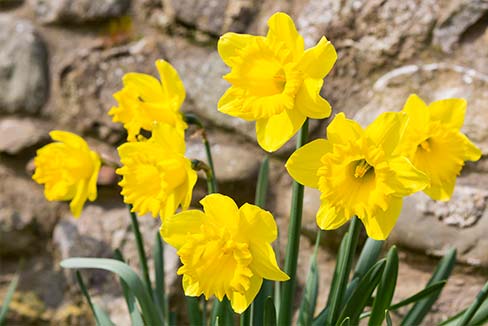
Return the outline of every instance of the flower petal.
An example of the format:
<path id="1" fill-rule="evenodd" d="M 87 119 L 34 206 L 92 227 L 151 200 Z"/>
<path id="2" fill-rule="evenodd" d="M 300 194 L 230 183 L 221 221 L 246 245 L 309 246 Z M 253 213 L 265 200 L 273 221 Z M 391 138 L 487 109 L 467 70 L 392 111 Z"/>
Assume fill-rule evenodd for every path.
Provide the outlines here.
<path id="1" fill-rule="evenodd" d="M 145 102 L 151 102 L 166 101 L 167 99 L 163 93 L 160 81 L 156 78 L 150 75 L 141 73 L 128 73 L 123 76 L 123 82 L 124 86 L 128 86 L 136 90 L 140 98 Z"/>
<path id="2" fill-rule="evenodd" d="M 391 197 L 387 210 L 383 211 L 379 209 L 379 213 L 373 217 L 366 217 L 361 219 L 366 229 L 368 236 L 376 240 L 385 240 L 389 235 L 391 231 L 395 225 L 402 208 L 402 199 L 397 197 Z"/>
<path id="3" fill-rule="evenodd" d="M 164 60 L 157 60 L 155 64 L 157 69 L 159 73 L 163 91 L 168 99 L 172 101 L 176 110 L 178 110 L 181 106 L 184 101 L 186 94 L 184 86 L 178 73 L 171 64 Z"/>
<path id="4" fill-rule="evenodd" d="M 241 234 L 245 235 L 246 238 L 251 238 L 255 240 L 270 243 L 277 239 L 277 227 L 274 219 L 271 213 L 257 206 L 246 203 L 238 209 L 241 217 L 239 229 Z"/>
<path id="5" fill-rule="evenodd" d="M 160 231 L 162 238 L 169 244 L 177 249 L 181 247 L 187 242 L 188 236 L 199 233 L 200 227 L 204 222 L 206 217 L 203 212 L 196 210 L 188 210 L 171 216 L 167 216 L 161 226 Z"/>
<path id="6" fill-rule="evenodd" d="M 328 204 L 322 202 L 316 216 L 316 220 L 319 227 L 323 230 L 331 230 L 336 229 L 340 227 L 346 223 L 350 218 L 350 216 L 346 216 L 343 214 L 339 214 L 336 208 L 328 205 Z"/>
<path id="7" fill-rule="evenodd" d="M 400 156 L 389 160 L 388 163 L 392 173 L 388 176 L 388 180 L 385 180 L 388 184 L 395 192 L 395 194 L 402 196 L 407 196 L 415 192 L 420 191 L 427 187 L 429 184 L 429 179 L 427 175 L 415 168 L 413 164 L 407 158 Z"/>
<path id="8" fill-rule="evenodd" d="M 170 125 L 163 123 L 154 123 L 152 130 L 151 142 L 155 142 L 161 145 L 161 149 L 164 153 L 169 150 L 176 153 L 184 154 L 186 146 L 184 139 L 184 129 L 176 128 Z"/>
<path id="9" fill-rule="evenodd" d="M 430 120 L 429 114 L 429 110 L 426 104 L 419 96 L 415 94 L 411 94 L 404 105 L 402 111 L 406 113 L 409 117 L 409 128 L 415 127 L 423 130 L 427 128 Z"/>
<path id="10" fill-rule="evenodd" d="M 218 53 L 226 65 L 231 66 L 234 64 L 233 58 L 240 56 L 239 51 L 246 47 L 248 43 L 258 36 L 255 36 L 247 34 L 241 34 L 229 32 L 223 35 L 219 38 L 218 45 Z"/>
<path id="11" fill-rule="evenodd" d="M 54 130 L 48 133 L 53 140 L 66 144 L 67 146 L 79 149 L 87 150 L 89 149 L 87 144 L 83 138 L 77 135 L 70 132 L 58 130 Z"/>
<path id="12" fill-rule="evenodd" d="M 361 126 L 356 122 L 352 120 L 346 118 L 344 113 L 340 112 L 342 113 L 337 114 L 327 128 L 327 139 L 333 143 L 337 143 L 342 144 L 349 143 L 359 138 L 363 134 L 363 130 Z"/>
<path id="13" fill-rule="evenodd" d="M 480 159 L 482 154 L 482 151 L 473 143 L 469 140 L 467 136 L 461 133 L 460 132 L 460 137 L 464 140 L 465 146 L 465 155 L 464 159 L 467 160 L 472 161 L 476 161 Z"/>
<path id="14" fill-rule="evenodd" d="M 208 217 L 210 222 L 212 222 L 222 227 L 226 227 L 230 230 L 236 230 L 239 224 L 239 211 L 237 206 L 233 199 L 227 196 L 219 194 L 210 194 L 203 198 L 200 202 L 202 204 L 205 213 Z"/>
<path id="15" fill-rule="evenodd" d="M 306 186 L 313 188 L 318 188 L 318 179 L 317 172 L 321 165 L 321 157 L 332 150 L 330 142 L 324 139 L 317 139 L 303 146 L 295 151 L 290 157 L 286 163 L 285 166 L 289 174 L 298 182 Z"/>
<path id="16" fill-rule="evenodd" d="M 330 116 L 331 112 L 331 106 L 325 99 L 320 96 L 320 91 L 322 87 L 323 83 L 323 79 L 313 79 L 309 78 L 305 79 L 296 96 L 295 101 L 295 105 L 298 110 L 304 115 L 313 119 L 323 119 Z"/>
<path id="17" fill-rule="evenodd" d="M 297 110 L 285 110 L 284 112 L 267 118 L 261 119 L 256 121 L 256 130 L 258 143 L 263 149 L 269 152 L 276 151 L 295 135 L 298 130 L 303 124 L 306 118 L 304 115 Z"/>
<path id="18" fill-rule="evenodd" d="M 285 281 L 289 279 L 289 276 L 281 270 L 277 264 L 276 259 L 275 253 L 273 249 L 269 243 L 264 243 L 252 242 L 249 249 L 251 253 L 253 258 L 249 266 L 253 271 L 257 275 L 266 279 L 280 281 Z"/>
<path id="19" fill-rule="evenodd" d="M 244 90 L 240 88 L 231 86 L 224 94 L 220 99 L 218 103 L 218 110 L 223 113 L 227 114 L 234 117 L 238 117 L 243 119 L 249 121 L 255 120 L 255 114 L 251 111 L 246 111 L 248 112 L 242 110 L 245 96 Z"/>
<path id="20" fill-rule="evenodd" d="M 323 79 L 330 71 L 335 63 L 337 59 L 337 54 L 335 49 L 331 42 L 329 41 L 323 36 L 315 47 L 306 50 L 299 64 L 300 69 L 312 78 Z"/>
<path id="21" fill-rule="evenodd" d="M 250 279 L 250 286 L 248 290 L 243 294 L 236 291 L 233 291 L 231 298 L 229 298 L 232 308 L 235 312 L 240 314 L 246 310 L 255 298 L 261 287 L 263 280 L 262 278 L 254 275 Z"/>
<path id="22" fill-rule="evenodd" d="M 76 186 L 76 192 L 74 197 L 71 201 L 69 206 L 72 214 L 76 219 L 80 216 L 83 206 L 88 197 L 88 186 L 87 182 L 83 181 L 80 181 Z"/>
<path id="23" fill-rule="evenodd" d="M 304 51 L 304 42 L 303 38 L 297 31 L 294 23 L 290 16 L 286 14 L 281 12 L 277 12 L 270 17 L 268 21 L 269 30 L 266 37 L 269 41 L 274 42 L 283 42 L 297 60 L 303 53 Z"/>
<path id="24" fill-rule="evenodd" d="M 386 155 L 390 155 L 395 149 L 398 146 L 400 138 L 404 131 L 408 118 L 406 114 L 402 112 L 386 112 L 379 115 L 365 130 L 367 136 L 377 144 L 377 145 L 382 147 Z"/>
<path id="25" fill-rule="evenodd" d="M 467 104 L 466 100 L 461 98 L 452 98 L 450 99 L 446 99 L 433 102 L 428 106 L 430 113 L 431 120 L 439 120 L 443 124 L 448 126 L 459 130 L 462 126 L 464 122 Z"/>

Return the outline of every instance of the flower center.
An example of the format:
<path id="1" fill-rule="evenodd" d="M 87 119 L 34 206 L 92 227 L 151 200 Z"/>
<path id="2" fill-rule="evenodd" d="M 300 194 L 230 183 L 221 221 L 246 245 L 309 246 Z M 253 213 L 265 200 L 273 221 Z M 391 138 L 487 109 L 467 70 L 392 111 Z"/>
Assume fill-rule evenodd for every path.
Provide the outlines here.
<path id="1" fill-rule="evenodd" d="M 431 152 L 431 142 L 430 138 L 427 138 L 427 139 L 421 142 L 418 146 L 418 148 L 427 152 Z"/>
<path id="2" fill-rule="evenodd" d="M 357 178 L 362 178 L 369 175 L 374 174 L 374 168 L 364 159 L 363 159 L 353 162 L 354 170 L 354 177 Z"/>

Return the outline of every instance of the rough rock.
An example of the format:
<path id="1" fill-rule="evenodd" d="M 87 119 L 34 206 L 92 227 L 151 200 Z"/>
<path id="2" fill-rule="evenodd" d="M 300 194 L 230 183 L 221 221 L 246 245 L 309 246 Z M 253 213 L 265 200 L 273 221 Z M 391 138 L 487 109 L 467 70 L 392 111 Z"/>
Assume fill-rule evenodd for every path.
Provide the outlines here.
<path id="1" fill-rule="evenodd" d="M 122 198 L 119 198 L 121 204 L 114 204 L 115 198 L 99 198 L 96 204 L 85 205 L 79 220 L 68 217 L 57 224 L 53 234 L 53 242 L 60 255 L 60 259 L 65 259 L 71 257 L 112 257 L 114 249 L 119 249 L 128 263 L 137 270 L 139 269 L 136 243 L 131 228 L 130 216 L 126 206 L 122 204 Z M 156 232 L 159 230 L 159 220 L 146 215 L 138 217 L 141 232 L 143 236 L 147 256 L 151 265 L 152 250 Z M 179 261 L 174 249 L 165 245 L 165 270 L 167 274 L 166 280 L 168 285 L 174 284 L 176 277 L 176 271 Z M 118 289 L 118 285 L 110 282 L 106 284 L 106 273 L 89 273 L 88 282 L 94 286 L 102 287 L 113 294 Z M 73 284 L 74 279 L 68 276 L 68 280 Z"/>
<path id="2" fill-rule="evenodd" d="M 440 46 L 444 52 L 451 52 L 453 48 L 461 39 L 466 30 L 482 19 L 485 19 L 485 25 L 486 23 L 486 14 L 488 11 L 488 3 L 484 0 L 458 0 L 452 1 L 442 10 L 441 18 L 433 32 L 433 43 Z"/>
<path id="3" fill-rule="evenodd" d="M 467 100 L 468 106 L 464 125 L 462 129 L 474 143 L 480 147 L 485 156 L 488 152 L 488 91 L 488 75 L 479 72 L 468 67 L 445 63 L 434 63 L 430 64 L 410 65 L 395 69 L 380 77 L 373 86 L 373 95 L 371 101 L 356 114 L 355 119 L 364 125 L 370 124 L 382 111 L 397 111 L 401 110 L 410 93 L 417 93 L 426 103 L 445 98 L 461 97 Z"/>
<path id="4" fill-rule="evenodd" d="M 174 16 L 175 19 L 187 25 L 192 26 L 199 30 L 215 35 L 220 35 L 221 33 L 230 31 L 237 32 L 244 32 L 256 13 L 258 8 L 258 1 L 254 0 L 214 0 L 210 1 L 204 0 L 163 0 L 164 6 L 164 11 L 166 16 Z"/>
<path id="5" fill-rule="evenodd" d="M 37 0 L 36 5 L 36 10 L 37 14 L 42 21 L 46 23 L 79 23 L 99 21 L 121 16 L 127 13 L 131 4 L 131 0 L 99 0 L 95 1 L 87 0 Z"/>
<path id="6" fill-rule="evenodd" d="M 26 253 L 34 253 L 40 250 L 39 241 L 50 236 L 58 217 L 59 204 L 47 202 L 43 196 L 42 187 L 15 172 L 15 171 L 0 165 L 0 177 L 2 181 L 0 184 L 0 256 L 20 255 Z"/>
<path id="7" fill-rule="evenodd" d="M 394 229 L 388 241 L 428 255 L 441 256 L 452 246 L 458 249 L 458 260 L 471 265 L 488 267 L 488 254 L 486 250 L 488 243 L 486 236 L 488 229 L 488 191 L 478 188 L 458 185 L 455 190 L 452 199 L 446 203 L 435 202 L 422 193 L 415 194 L 405 199 L 402 212 Z"/>
<path id="8" fill-rule="evenodd" d="M 18 154 L 25 149 L 41 143 L 48 138 L 48 129 L 45 123 L 36 120 L 21 118 L 10 117 L 8 118 L 0 119 L 0 133 L 2 136 L 0 139 L 0 152 L 7 153 L 13 155 Z"/>
<path id="9" fill-rule="evenodd" d="M 13 18 L 4 14 L 0 14 L 0 44 L 2 44 L 0 51 L 0 113 L 16 113 L 33 114 L 38 112 L 47 100 L 49 90 L 48 61 L 47 49 L 43 41 L 30 22 Z"/>

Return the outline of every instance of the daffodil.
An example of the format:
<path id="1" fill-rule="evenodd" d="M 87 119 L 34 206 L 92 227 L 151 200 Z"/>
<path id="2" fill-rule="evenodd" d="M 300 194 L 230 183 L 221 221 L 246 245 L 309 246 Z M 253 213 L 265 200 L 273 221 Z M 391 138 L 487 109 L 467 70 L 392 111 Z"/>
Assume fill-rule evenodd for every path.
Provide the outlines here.
<path id="1" fill-rule="evenodd" d="M 157 60 L 155 64 L 160 76 L 160 81 L 154 77 L 146 74 L 138 73 L 128 73 L 123 76 L 123 88 L 114 94 L 114 97 L 118 103 L 119 107 L 112 107 L 108 114 L 112 116 L 114 122 L 121 122 L 128 133 L 127 141 L 135 141 L 141 129 L 151 131 L 154 121 L 165 123 L 180 129 L 186 129 L 187 126 L 179 110 L 185 98 L 185 90 L 182 82 L 177 72 L 167 61 L 161 60 Z"/>
<path id="2" fill-rule="evenodd" d="M 401 210 L 403 197 L 427 187 L 428 177 L 416 169 L 408 159 L 394 153 L 407 122 L 406 113 L 383 113 L 370 125 L 364 129 L 357 122 L 345 118 L 343 113 L 338 114 L 327 128 L 327 139 L 317 139 L 305 145 L 293 153 L 285 165 L 291 176 L 301 184 L 321 190 L 321 205 L 316 216 L 319 227 L 326 230 L 335 229 L 345 224 L 354 214 L 361 219 L 370 237 L 379 240 L 386 239 L 396 222 Z"/>
<path id="3" fill-rule="evenodd" d="M 70 210 L 75 217 L 79 217 L 86 200 L 94 201 L 97 196 L 97 189 L 96 184 L 99 170 L 101 165 L 101 161 L 98 154 L 90 149 L 86 142 L 79 136 L 70 132 L 56 130 L 50 132 L 51 138 L 56 142 L 46 145 L 38 150 L 34 160 L 35 168 L 35 172 L 32 177 L 37 183 L 45 185 L 44 192 L 46 199 L 50 201 L 66 201 L 71 200 L 70 205 Z"/>
<path id="4" fill-rule="evenodd" d="M 182 209 L 187 209 L 191 201 L 192 191 L 197 179 L 197 173 L 192 169 L 190 160 L 184 156 L 185 148 L 184 135 L 183 131 L 166 124 L 155 123 L 152 128 L 152 137 L 146 141 L 125 143 L 117 149 L 123 166 L 115 171 L 123 177 L 119 184 L 122 188 L 121 194 L 123 195 L 125 203 L 132 204 L 132 211 L 141 215 L 150 212 L 154 218 L 159 214 L 161 218 L 174 214 L 177 208 L 181 205 Z"/>
<path id="5" fill-rule="evenodd" d="M 430 179 L 430 185 L 423 191 L 433 199 L 445 201 L 449 200 L 453 192 L 456 180 L 466 160 L 477 161 L 481 156 L 481 152 L 460 130 L 464 122 L 467 103 L 464 99 L 447 99 L 436 101 L 428 105 L 414 93 L 408 98 L 403 110 L 409 117 L 408 122 L 399 151 L 410 159 L 416 168 L 428 175 Z"/>
<path id="6" fill-rule="evenodd" d="M 277 238 L 277 227 L 273 217 L 270 213 L 254 205 L 245 204 L 239 208 L 231 198 L 218 194 L 210 194 L 200 201 L 205 211 L 189 210 L 165 219 L 161 228 L 161 234 L 164 240 L 177 249 L 182 265 L 178 271 L 178 275 L 183 275 L 183 288 L 187 296 L 199 296 L 203 293 L 207 299 L 214 294 L 221 302 L 225 296 L 230 300 L 233 310 L 238 313 L 245 311 L 257 294 L 262 284 L 263 278 L 278 281 L 284 281 L 290 278 L 278 267 L 271 243 Z"/>
<path id="7" fill-rule="evenodd" d="M 268 22 L 269 30 L 266 36 L 255 36 L 246 34 L 226 33 L 218 41 L 218 51 L 222 59 L 232 70 L 223 78 L 233 85 L 227 90 L 218 103 L 218 108 L 221 112 L 250 121 L 256 121 L 256 132 L 258 142 L 263 149 L 270 152 L 277 150 L 294 135 L 303 124 L 306 118 L 322 119 L 330 116 L 331 108 L 328 102 L 319 95 L 324 79 L 335 63 L 337 55 L 333 46 L 324 36 L 315 47 L 304 50 L 304 40 L 298 33 L 293 21 L 288 15 L 279 12 L 270 17 Z"/>

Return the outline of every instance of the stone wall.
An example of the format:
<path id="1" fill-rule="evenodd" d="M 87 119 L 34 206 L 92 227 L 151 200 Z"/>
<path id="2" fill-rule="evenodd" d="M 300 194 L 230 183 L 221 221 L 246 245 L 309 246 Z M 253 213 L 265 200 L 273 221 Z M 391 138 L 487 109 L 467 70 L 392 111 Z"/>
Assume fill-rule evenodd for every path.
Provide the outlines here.
<path id="1" fill-rule="evenodd" d="M 216 110 L 217 101 L 228 86 L 221 77 L 227 69 L 215 51 L 219 34 L 229 31 L 263 34 L 266 30 L 266 19 L 277 10 L 285 11 L 293 17 L 308 46 L 312 46 L 323 34 L 332 42 L 338 51 L 338 62 L 325 81 L 323 94 L 332 104 L 335 113 L 342 111 L 366 124 L 382 111 L 400 110 L 409 93 L 416 92 L 428 102 L 445 97 L 465 97 L 469 103 L 464 131 L 483 150 L 483 160 L 465 167 L 453 199 L 448 203 L 434 203 L 421 194 L 407 198 L 403 214 L 389 242 L 428 255 L 441 255 L 451 244 L 459 248 L 460 262 L 488 268 L 488 174 L 488 31 L 488 3 L 484 0 L 290 0 L 286 1 L 260 0 L 0 0 L 0 199 L 0 299 L 21 258 L 23 262 L 22 281 L 9 318 L 25 324 L 93 324 L 76 290 L 72 275 L 60 269 L 57 262 L 69 256 L 110 257 L 114 248 L 120 248 L 127 259 L 136 266 L 136 253 L 126 210 L 118 194 L 117 179 L 112 169 L 104 167 L 99 179 L 100 193 L 97 201 L 86 206 L 79 220 L 72 219 L 65 203 L 49 203 L 44 200 L 41 187 L 30 180 L 35 150 L 49 141 L 48 130 L 63 129 L 79 133 L 107 158 L 116 160 L 115 146 L 124 140 L 121 125 L 112 123 L 107 113 L 114 102 L 112 94 L 121 87 L 122 74 L 132 71 L 155 74 L 154 60 L 161 57 L 171 62 L 180 73 L 187 91 L 183 110 L 200 116 L 208 126 L 221 192 L 233 196 L 240 203 L 253 200 L 256 175 L 264 153 L 256 144 L 253 124 L 223 115 Z M 278 219 L 282 234 L 286 234 L 291 182 L 282 165 L 294 147 L 292 141 L 273 155 L 268 207 Z M 104 272 L 84 273 L 96 299 L 105 304 L 117 325 L 127 322 L 124 303 L 114 279 Z M 318 206 L 318 193 L 306 189 L 303 233 L 308 236 L 316 231 L 314 216 Z M 145 216 L 140 218 L 149 249 L 158 228 L 157 220 Z M 166 249 L 169 282 L 177 284 L 174 272 L 178 262 L 173 251 Z M 189 138 L 188 156 L 203 159 L 205 154 L 197 138 Z M 323 136 L 327 121 L 312 124 L 313 137 Z M 195 205 L 205 191 L 201 181 L 196 192 Z"/>

